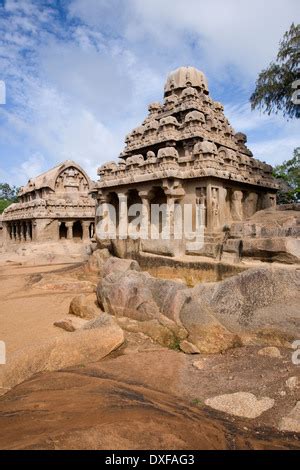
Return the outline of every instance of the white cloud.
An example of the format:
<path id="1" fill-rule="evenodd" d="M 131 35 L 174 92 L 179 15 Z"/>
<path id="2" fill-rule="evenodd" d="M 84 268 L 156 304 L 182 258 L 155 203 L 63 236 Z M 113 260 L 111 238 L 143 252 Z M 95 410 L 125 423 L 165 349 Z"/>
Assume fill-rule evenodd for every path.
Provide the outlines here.
<path id="1" fill-rule="evenodd" d="M 219 71 L 231 65 L 247 76 L 253 78 L 261 68 L 265 66 L 276 54 L 280 37 L 289 27 L 291 23 L 300 21 L 299 0 L 252 0 L 251 2 L 231 0 L 184 0 L 127 0 L 125 9 L 124 2 L 117 0 L 73 0 L 70 5 L 70 12 L 94 27 L 103 19 L 108 30 L 125 39 L 142 55 L 154 49 L 157 56 L 164 55 L 176 47 L 176 53 L 179 58 L 183 49 L 188 60 L 193 58 L 198 61 L 202 60 L 205 65 L 213 70 Z M 139 43 L 143 47 L 139 51 Z"/>
<path id="2" fill-rule="evenodd" d="M 275 134 L 271 139 L 265 140 L 251 144 L 251 148 L 256 156 L 262 160 L 272 164 L 273 165 L 281 164 L 285 160 L 287 160 L 293 157 L 293 151 L 296 147 L 300 147 L 299 139 L 297 135 L 281 138 L 277 138 Z"/>
<path id="3" fill-rule="evenodd" d="M 21 165 L 16 168 L 12 169 L 14 173 L 18 173 L 19 181 L 27 180 L 31 178 L 36 176 L 42 172 L 45 165 L 45 159 L 43 155 L 37 153 L 32 155 L 29 159 L 21 163 Z"/>
<path id="4" fill-rule="evenodd" d="M 251 107 L 249 102 L 245 102 L 240 104 L 230 104 L 224 105 L 224 111 L 227 117 L 237 132 L 240 131 L 247 133 L 261 127 L 265 124 L 275 124 L 279 121 L 283 121 L 280 117 L 272 115 L 273 116 L 269 116 L 258 111 L 251 111 Z"/>
<path id="5" fill-rule="evenodd" d="M 43 155 L 36 153 L 31 156 L 26 160 L 25 160 L 17 166 L 13 166 L 9 168 L 0 168 L 0 177 L 1 181 L 5 181 L 12 185 L 23 186 L 29 179 L 38 175 L 43 172 L 47 163 Z"/>

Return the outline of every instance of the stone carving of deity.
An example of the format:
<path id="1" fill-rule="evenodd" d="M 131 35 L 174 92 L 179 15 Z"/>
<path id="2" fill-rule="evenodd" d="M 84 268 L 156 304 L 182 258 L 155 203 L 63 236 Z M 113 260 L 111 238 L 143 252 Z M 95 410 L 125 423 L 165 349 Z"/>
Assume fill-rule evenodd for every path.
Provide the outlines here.
<path id="1" fill-rule="evenodd" d="M 211 199 L 211 207 L 212 219 L 212 223 L 213 227 L 217 227 L 218 226 L 219 218 L 219 208 L 218 193 L 218 189 L 216 188 L 212 188 Z"/>
<path id="2" fill-rule="evenodd" d="M 258 194 L 253 192 L 249 192 L 247 196 L 244 205 L 244 213 L 245 217 L 250 217 L 256 212 L 257 208 L 258 198 Z"/>
<path id="3" fill-rule="evenodd" d="M 201 206 L 206 207 L 206 198 L 205 189 L 207 188 L 200 188 L 200 192 L 197 198 L 196 199 L 196 203 L 199 205 L 203 205 Z"/>
<path id="4" fill-rule="evenodd" d="M 237 191 L 233 191 L 231 203 L 231 211 L 233 220 L 241 221 L 243 218 L 242 201 L 243 195 L 242 191 L 236 190 Z"/>

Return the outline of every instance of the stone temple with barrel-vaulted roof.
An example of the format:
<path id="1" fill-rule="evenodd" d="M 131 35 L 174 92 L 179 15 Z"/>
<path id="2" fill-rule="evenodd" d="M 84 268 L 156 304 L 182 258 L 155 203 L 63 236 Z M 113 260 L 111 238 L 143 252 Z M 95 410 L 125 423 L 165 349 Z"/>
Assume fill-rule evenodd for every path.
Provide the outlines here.
<path id="1" fill-rule="evenodd" d="M 200 252 L 214 257 L 216 244 L 224 235 L 224 228 L 234 222 L 241 222 L 259 210 L 276 207 L 276 194 L 278 186 L 272 175 L 272 166 L 255 159 L 247 146 L 247 136 L 233 129 L 225 115 L 223 105 L 209 97 L 208 83 L 204 74 L 193 67 L 182 67 L 169 74 L 164 89 L 163 103 L 157 102 L 151 103 L 148 108 L 148 114 L 143 123 L 126 136 L 126 146 L 121 154 L 119 163 L 113 162 L 104 163 L 98 170 L 100 178 L 94 187 L 98 206 L 108 201 L 117 208 L 126 195 L 127 205 L 140 202 L 145 206 L 156 203 L 165 203 L 192 204 L 196 212 L 198 204 L 205 206 L 205 246 Z M 186 241 L 141 240 L 134 243 L 135 250 L 158 254 L 173 256 L 186 253 Z M 119 240 L 120 251 L 128 253 L 130 241 Z"/>
<path id="2" fill-rule="evenodd" d="M 28 181 L 27 185 L 21 188 L 18 195 L 18 202 L 11 205 L 4 211 L 2 220 L 4 241 L 5 245 L 13 246 L 20 243 L 39 242 L 52 242 L 64 240 L 87 241 L 93 237 L 94 233 L 95 207 L 95 201 L 89 193 L 92 188 L 93 183 L 83 169 L 70 159 L 50 170 Z"/>

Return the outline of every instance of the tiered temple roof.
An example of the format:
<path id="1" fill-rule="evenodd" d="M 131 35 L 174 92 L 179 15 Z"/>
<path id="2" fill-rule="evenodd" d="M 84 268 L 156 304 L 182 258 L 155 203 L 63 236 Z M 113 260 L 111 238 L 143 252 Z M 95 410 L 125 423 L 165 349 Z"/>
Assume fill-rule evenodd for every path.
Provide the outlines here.
<path id="1" fill-rule="evenodd" d="M 70 159 L 64 162 L 28 181 L 26 185 L 20 189 L 18 196 L 19 202 L 13 204 L 6 208 L 3 216 L 5 220 L 18 220 L 32 218 L 36 217 L 40 218 L 47 217 L 55 218 L 59 216 L 67 216 L 88 215 L 92 218 L 94 211 L 95 201 L 90 197 L 89 192 L 92 188 L 92 182 L 88 176 L 80 166 Z"/>
<path id="2" fill-rule="evenodd" d="M 121 154 L 119 163 L 113 162 L 106 163 L 99 168 L 98 172 L 100 179 L 97 184 L 98 189 L 163 178 L 175 177 L 181 179 L 197 178 L 209 176 L 267 188 L 276 189 L 277 185 L 272 176 L 272 167 L 254 158 L 246 145 L 247 139 L 246 135 L 240 132 L 236 133 L 225 116 L 222 104 L 212 99 L 209 95 L 207 80 L 203 73 L 192 67 L 181 67 L 170 74 L 165 85 L 163 103 L 156 102 L 149 105 L 149 113 L 144 122 L 125 137 L 126 146 Z"/>

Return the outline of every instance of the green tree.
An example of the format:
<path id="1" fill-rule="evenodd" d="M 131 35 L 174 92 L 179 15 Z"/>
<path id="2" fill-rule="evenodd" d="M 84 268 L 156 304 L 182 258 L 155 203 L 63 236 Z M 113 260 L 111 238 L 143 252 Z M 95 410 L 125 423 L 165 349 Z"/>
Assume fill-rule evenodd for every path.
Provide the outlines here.
<path id="1" fill-rule="evenodd" d="M 0 183 L 0 213 L 2 213 L 6 207 L 7 207 L 11 204 L 17 201 L 17 195 L 19 190 L 20 189 L 15 186 L 11 186 L 7 183 Z"/>
<path id="2" fill-rule="evenodd" d="M 270 63 L 270 65 L 260 73 L 256 82 L 256 87 L 250 99 L 252 109 L 260 109 L 268 114 L 282 112 L 284 116 L 291 118 L 300 118 L 300 105 L 294 103 L 292 99 L 295 88 L 292 87 L 295 81 L 300 79 L 300 24 L 296 25 L 293 23 L 288 31 L 284 35 L 279 45 L 279 50 L 276 60 Z"/>
<path id="3" fill-rule="evenodd" d="M 300 202 L 300 147 L 297 147 L 294 151 L 294 155 L 292 159 L 283 162 L 283 164 L 275 166 L 273 169 L 273 175 L 279 180 L 281 188 L 278 192 L 277 201 L 282 204 L 296 202 Z"/>

